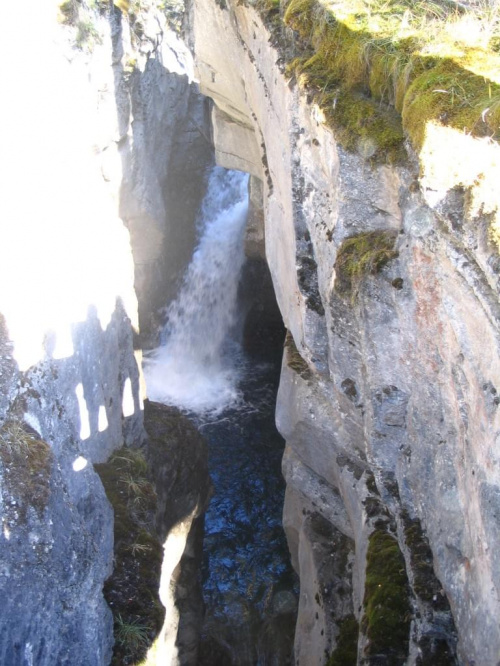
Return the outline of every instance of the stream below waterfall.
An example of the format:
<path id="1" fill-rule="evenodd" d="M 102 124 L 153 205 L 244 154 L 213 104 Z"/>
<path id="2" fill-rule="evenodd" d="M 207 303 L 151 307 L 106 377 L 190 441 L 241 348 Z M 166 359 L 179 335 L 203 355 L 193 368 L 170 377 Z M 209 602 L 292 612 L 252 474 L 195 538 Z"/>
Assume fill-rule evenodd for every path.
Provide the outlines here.
<path id="1" fill-rule="evenodd" d="M 216 420 L 200 423 L 200 430 L 209 442 L 209 468 L 215 491 L 206 515 L 205 526 L 204 597 L 206 605 L 206 620 L 203 635 L 201 665 L 206 666 L 291 664 L 296 611 L 296 581 L 290 563 L 282 522 L 282 513 L 285 485 L 281 473 L 281 461 L 284 443 L 275 427 L 274 410 L 280 367 L 279 361 L 253 359 L 252 369 L 248 368 L 241 382 L 244 399 L 239 408 L 226 410 Z"/>
<path id="2" fill-rule="evenodd" d="M 145 371 L 149 398 L 179 407 L 191 418 L 208 442 L 210 472 L 215 490 L 205 517 L 203 584 L 205 611 L 200 660 L 202 666 L 284 666 L 292 663 L 293 639 L 297 601 L 297 581 L 292 569 L 282 524 L 285 483 L 280 472 L 284 443 L 275 426 L 274 413 L 281 362 L 281 350 L 271 345 L 245 353 L 240 342 L 242 325 L 238 304 L 238 287 L 244 259 L 244 237 L 248 206 L 248 175 L 215 167 L 211 174 L 198 221 L 199 241 L 176 299 L 169 307 L 160 346 L 146 356 Z"/>

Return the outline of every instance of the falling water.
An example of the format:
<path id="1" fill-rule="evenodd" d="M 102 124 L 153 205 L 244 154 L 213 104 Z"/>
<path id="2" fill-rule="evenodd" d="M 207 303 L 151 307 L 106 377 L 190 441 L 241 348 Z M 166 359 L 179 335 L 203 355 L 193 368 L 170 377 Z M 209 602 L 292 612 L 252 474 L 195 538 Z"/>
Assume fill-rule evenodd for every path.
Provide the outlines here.
<path id="1" fill-rule="evenodd" d="M 205 516 L 203 589 L 206 612 L 200 650 L 200 666 L 267 666 L 287 666 L 291 665 L 297 588 L 281 523 L 281 509 L 284 498 L 284 482 L 280 472 L 284 443 L 274 425 L 274 407 L 281 362 L 281 349 L 273 346 L 271 333 L 267 344 L 246 358 L 234 340 L 238 286 L 243 260 L 243 241 L 247 212 L 247 175 L 216 168 L 211 175 L 199 219 L 200 240 L 186 274 L 178 297 L 168 310 L 160 347 L 147 356 L 145 367 L 149 398 L 179 407 L 196 423 L 208 442 L 210 474 L 214 484 L 214 494 Z"/>
<path id="2" fill-rule="evenodd" d="M 150 399 L 199 413 L 217 412 L 236 402 L 239 396 L 237 386 L 239 375 L 237 353 L 231 346 L 230 334 L 235 325 L 238 282 L 244 259 L 243 240 L 248 208 L 248 175 L 215 167 L 210 176 L 207 190 L 198 221 L 200 240 L 184 279 L 179 295 L 167 311 L 167 323 L 162 335 L 162 345 L 148 355 L 145 365 L 145 373 Z"/>

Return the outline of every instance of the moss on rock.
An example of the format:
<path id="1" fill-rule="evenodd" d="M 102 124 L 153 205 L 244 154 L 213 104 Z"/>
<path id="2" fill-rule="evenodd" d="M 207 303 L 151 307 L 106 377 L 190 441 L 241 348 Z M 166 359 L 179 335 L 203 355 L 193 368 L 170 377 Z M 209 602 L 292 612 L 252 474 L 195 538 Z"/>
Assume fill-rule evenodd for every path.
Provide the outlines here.
<path id="1" fill-rule="evenodd" d="M 49 444 L 37 437 L 23 422 L 16 420 L 9 420 L 3 424 L 0 430 L 0 458 L 4 470 L 3 479 L 4 487 L 11 500 L 7 502 L 5 511 L 7 520 L 12 523 L 23 522 L 27 520 L 29 508 L 33 508 L 41 519 L 49 500 L 50 494 L 50 476 L 53 459 L 52 451 Z"/>
<path id="2" fill-rule="evenodd" d="M 359 631 L 359 624 L 354 615 L 351 614 L 342 620 L 339 627 L 339 634 L 337 638 L 336 647 L 327 662 L 327 666 L 356 666 L 357 662 L 357 651 Z"/>
<path id="3" fill-rule="evenodd" d="M 291 0 L 284 14 L 284 23 L 299 34 L 302 49 L 310 56 L 295 59 L 293 69 L 297 75 L 305 74 L 303 83 L 316 91 L 316 100 L 324 110 L 330 123 L 346 130 L 338 138 L 351 149 L 356 140 L 345 138 L 357 130 L 355 126 L 348 128 L 341 112 L 333 113 L 330 104 L 332 93 L 339 101 L 347 95 L 361 91 L 375 103 L 386 102 L 399 113 L 403 112 L 403 125 L 417 150 L 422 142 L 422 129 L 428 121 L 435 120 L 479 136 L 489 136 L 500 140 L 500 58 L 491 46 L 458 45 L 450 36 L 446 40 L 439 32 L 434 44 L 430 45 L 436 25 L 450 26 L 452 22 L 445 12 L 435 16 L 426 30 L 421 7 L 414 16 L 402 2 L 391 0 L 383 6 L 362 3 L 334 2 L 327 7 L 317 0 Z M 380 106 L 381 122 L 388 113 Z M 400 126 L 399 141 L 404 140 Z M 382 152 L 388 147 L 381 142 Z M 397 115 L 389 123 L 396 123 Z"/>
<path id="4" fill-rule="evenodd" d="M 163 550 L 155 531 L 156 492 L 149 478 L 148 466 L 140 450 L 123 448 L 114 453 L 108 462 L 95 466 L 114 511 L 114 549 L 115 563 L 113 573 L 105 583 L 104 595 L 113 612 L 114 619 L 115 641 L 112 664 L 117 666 L 137 663 L 146 656 L 147 651 L 162 627 L 165 611 L 159 599 L 159 588 Z"/>
<path id="5" fill-rule="evenodd" d="M 312 375 L 311 371 L 307 363 L 300 354 L 297 348 L 292 335 L 289 330 L 287 331 L 285 341 L 286 359 L 288 367 L 289 367 L 306 381 L 310 379 Z"/>
<path id="6" fill-rule="evenodd" d="M 339 295 L 355 297 L 361 282 L 365 276 L 377 274 L 389 261 L 397 257 L 399 253 L 394 249 L 397 233 L 394 229 L 377 231 L 364 232 L 346 239 L 341 246 L 338 252 L 335 267 L 336 274 L 335 289 Z"/>
<path id="7" fill-rule="evenodd" d="M 438 191 L 461 187 L 471 190 L 474 205 L 468 213 L 469 218 L 491 214 L 491 237 L 500 250 L 500 193 L 494 183 L 498 180 L 498 162 L 500 135 L 500 26 L 498 9 L 489 10 L 478 4 L 459 11 L 455 3 L 439 2 L 412 3 L 406 0 L 356 0 L 333 0 L 327 4 L 319 0 L 293 0 L 270 12 L 268 1 L 262 0 L 256 4 L 272 34 L 272 42 L 280 47 L 286 75 L 295 78 L 308 97 L 321 108 L 325 123 L 332 128 L 338 141 L 345 149 L 358 153 L 370 163 L 400 163 L 406 156 L 407 138 L 420 159 L 421 175 L 429 188 Z M 455 132 L 453 151 L 442 147 L 451 141 L 448 131 Z M 476 146 L 470 146 L 473 139 L 484 139 Z M 470 154 L 470 159 L 459 159 L 462 154 Z M 295 37 L 290 39 L 289 30 L 294 30 Z"/>
<path id="8" fill-rule="evenodd" d="M 364 656 L 381 658 L 386 666 L 398 666 L 405 663 L 408 655 L 410 623 L 412 614 L 409 598 L 409 588 L 404 559 L 396 539 L 384 530 L 377 530 L 370 535 L 367 556 L 364 607 L 364 614 L 361 626 L 368 640 Z"/>
<path id="9" fill-rule="evenodd" d="M 500 138 L 500 86 L 463 68 L 450 58 L 437 60 L 430 57 L 422 72 L 418 74 L 407 88 L 402 107 L 403 125 L 416 149 L 420 150 L 424 142 L 427 123 L 432 120 L 479 137 Z"/>

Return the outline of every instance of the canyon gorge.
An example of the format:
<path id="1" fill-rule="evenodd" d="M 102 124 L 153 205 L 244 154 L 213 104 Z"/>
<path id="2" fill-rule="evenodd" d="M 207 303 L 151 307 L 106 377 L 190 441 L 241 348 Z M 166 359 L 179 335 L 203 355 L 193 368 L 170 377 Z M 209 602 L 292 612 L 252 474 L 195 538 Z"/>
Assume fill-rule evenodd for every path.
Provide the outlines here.
<path id="1" fill-rule="evenodd" d="M 379 43 L 363 43 L 363 58 L 345 59 L 363 31 L 325 19 L 323 3 L 315 0 L 188 0 L 187 5 L 149 0 L 69 0 L 62 3 L 31 0 L 9 7 L 10 23 L 1 48 L 6 65 L 0 246 L 0 584 L 0 663 L 9 666 L 144 664 L 300 666 L 413 665 L 499 666 L 500 662 L 500 305 L 499 300 L 500 66 L 497 46 L 491 75 L 423 53 L 407 55 L 404 86 L 390 67 L 377 74 Z M 218 566 L 202 564 L 225 530 L 218 522 L 225 510 L 246 529 L 245 549 L 218 553 Z M 185 346 L 198 353 L 192 364 L 212 369 L 209 402 L 177 400 L 180 391 L 198 385 Z M 228 571 L 245 581 L 238 612 L 224 606 L 232 594 L 216 583 Z M 460 77 L 488 92 L 476 118 L 467 125 L 472 102 Z M 327 82 L 319 63 L 331 28 L 338 31 L 327 55 L 340 65 Z M 250 552 L 269 575 L 243 573 Z M 254 488 L 240 517 L 236 487 Z M 245 453 L 231 482 L 228 463 L 239 447 Z M 220 229 L 210 226 L 220 212 L 232 211 Z M 224 615 L 252 628 L 238 633 Z M 207 198 L 215 179 L 217 213 Z M 198 301 L 186 295 L 195 280 Z M 426 79 L 441 67 L 441 79 Z"/>

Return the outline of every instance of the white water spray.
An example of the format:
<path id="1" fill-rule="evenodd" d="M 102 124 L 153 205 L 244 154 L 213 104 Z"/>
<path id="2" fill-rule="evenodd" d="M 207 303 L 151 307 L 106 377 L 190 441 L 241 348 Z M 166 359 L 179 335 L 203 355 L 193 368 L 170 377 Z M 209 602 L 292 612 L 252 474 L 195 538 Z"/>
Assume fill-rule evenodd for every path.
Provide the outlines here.
<path id="1" fill-rule="evenodd" d="M 248 209 L 247 174 L 215 168 L 210 177 L 199 219 L 201 237 L 185 276 L 179 295 L 167 312 L 167 323 L 163 333 L 161 346 L 149 354 L 145 361 L 144 370 L 150 399 L 200 413 L 217 412 L 237 401 L 238 368 L 233 355 L 228 350 L 229 335 L 235 323 L 238 283 L 244 259 L 243 241 Z"/>

